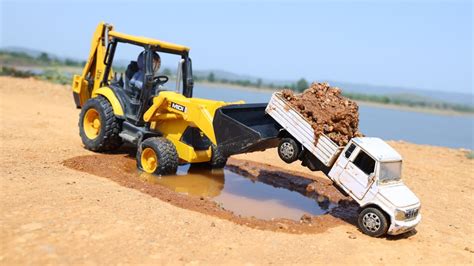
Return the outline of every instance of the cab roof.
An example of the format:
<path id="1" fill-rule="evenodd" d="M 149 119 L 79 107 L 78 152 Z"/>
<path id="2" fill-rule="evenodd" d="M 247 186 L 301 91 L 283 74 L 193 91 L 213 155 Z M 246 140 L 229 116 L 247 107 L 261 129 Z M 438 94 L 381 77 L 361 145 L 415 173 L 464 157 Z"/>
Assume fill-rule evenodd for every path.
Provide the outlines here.
<path id="1" fill-rule="evenodd" d="M 110 37 L 111 36 L 127 42 L 130 42 L 141 45 L 145 45 L 156 46 L 162 49 L 168 50 L 176 52 L 183 53 L 187 52 L 191 49 L 190 48 L 185 46 L 171 43 L 155 39 L 144 37 L 139 36 L 135 36 L 118 32 L 114 31 L 109 31 L 108 33 Z"/>
<path id="2" fill-rule="evenodd" d="M 373 137 L 359 137 L 357 138 L 352 138 L 353 142 L 357 144 L 360 148 L 364 150 L 372 156 L 377 160 L 384 162 L 393 161 L 402 161 L 402 156 L 394 149 L 384 141 L 382 139 Z"/>

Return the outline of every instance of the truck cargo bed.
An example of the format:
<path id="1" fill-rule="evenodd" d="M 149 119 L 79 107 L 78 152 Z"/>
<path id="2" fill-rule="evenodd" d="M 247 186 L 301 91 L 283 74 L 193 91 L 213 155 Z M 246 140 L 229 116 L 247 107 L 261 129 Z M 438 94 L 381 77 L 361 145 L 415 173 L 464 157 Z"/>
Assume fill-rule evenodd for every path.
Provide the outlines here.
<path id="1" fill-rule="evenodd" d="M 328 168 L 332 165 L 343 148 L 334 143 L 330 138 L 323 134 L 319 138 L 315 136 L 314 130 L 309 122 L 283 98 L 280 92 L 276 92 L 272 96 L 266 108 L 266 113 L 268 114 L 277 122 L 290 134 L 298 141 L 302 144 L 303 147 L 309 151 Z"/>

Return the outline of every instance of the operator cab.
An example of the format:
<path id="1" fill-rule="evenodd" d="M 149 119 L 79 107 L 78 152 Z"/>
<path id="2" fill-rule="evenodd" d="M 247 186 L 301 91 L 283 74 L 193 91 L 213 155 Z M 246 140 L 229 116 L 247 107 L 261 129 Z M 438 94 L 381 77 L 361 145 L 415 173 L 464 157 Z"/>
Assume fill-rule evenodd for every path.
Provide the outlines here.
<path id="1" fill-rule="evenodd" d="M 145 65 L 145 51 L 141 51 L 138 56 L 137 61 L 132 61 L 128 64 L 127 68 L 124 73 L 119 73 L 115 72 L 113 81 L 118 85 L 123 87 L 125 91 L 140 91 L 143 87 L 144 83 Z M 161 58 L 157 52 L 152 52 L 153 62 L 153 83 L 151 96 L 156 96 L 161 91 L 168 90 L 164 85 L 169 79 L 169 77 L 162 74 L 160 70 L 161 64 Z M 169 69 L 165 69 L 170 73 Z"/>
<path id="2" fill-rule="evenodd" d="M 160 41 L 141 37 L 137 37 L 111 31 L 108 35 L 113 36 L 108 43 L 104 62 L 105 66 L 104 73 L 104 77 L 101 86 L 109 86 L 114 92 L 121 104 L 126 105 L 124 117 L 127 121 L 137 125 L 143 123 L 143 114 L 152 104 L 154 97 L 158 95 L 161 91 L 169 90 L 173 90 L 168 81 L 173 78 L 176 82 L 175 91 L 182 94 L 187 97 L 192 97 L 193 82 L 191 60 L 188 55 L 189 48 Z M 168 63 L 175 60 L 179 56 L 176 73 L 172 73 L 170 69 L 164 67 L 160 69 L 162 58 Z M 134 60 L 123 63 L 124 58 L 137 58 Z"/>

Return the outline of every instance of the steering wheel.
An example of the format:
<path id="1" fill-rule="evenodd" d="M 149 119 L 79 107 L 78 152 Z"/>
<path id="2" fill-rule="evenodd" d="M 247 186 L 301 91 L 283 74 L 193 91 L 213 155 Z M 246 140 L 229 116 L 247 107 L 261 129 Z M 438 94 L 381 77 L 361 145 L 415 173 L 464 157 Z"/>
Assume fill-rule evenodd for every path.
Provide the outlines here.
<path id="1" fill-rule="evenodd" d="M 157 76 L 153 78 L 153 81 L 154 85 L 159 85 L 157 84 L 161 85 L 166 83 L 169 79 L 167 76 L 161 75 L 162 76 Z"/>

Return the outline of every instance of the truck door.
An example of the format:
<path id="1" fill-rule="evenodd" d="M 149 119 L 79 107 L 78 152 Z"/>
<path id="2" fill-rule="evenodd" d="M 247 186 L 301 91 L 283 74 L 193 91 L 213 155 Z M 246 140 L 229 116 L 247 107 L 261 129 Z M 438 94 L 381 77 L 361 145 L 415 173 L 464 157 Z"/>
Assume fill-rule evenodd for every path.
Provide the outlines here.
<path id="1" fill-rule="evenodd" d="M 339 179 L 341 184 L 349 190 L 356 198 L 361 199 L 369 188 L 369 175 L 375 172 L 375 160 L 371 157 L 364 151 L 359 148 L 357 155 L 350 160 L 347 164 L 345 169 L 341 175 Z"/>
<path id="2" fill-rule="evenodd" d="M 342 154 L 339 156 L 331 170 L 329 174 L 329 177 L 334 181 L 339 180 L 340 175 L 343 173 L 349 161 L 349 159 L 357 146 L 353 143 L 352 143 L 346 147 Z"/>

